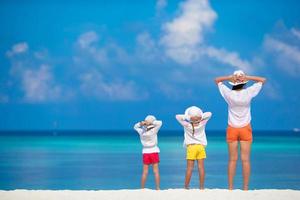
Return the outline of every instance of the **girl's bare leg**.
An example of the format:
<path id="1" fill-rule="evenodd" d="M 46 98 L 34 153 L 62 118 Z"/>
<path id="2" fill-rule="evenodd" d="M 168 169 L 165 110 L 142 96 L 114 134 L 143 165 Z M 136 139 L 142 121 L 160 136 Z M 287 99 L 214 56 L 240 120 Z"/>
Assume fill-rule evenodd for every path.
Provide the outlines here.
<path id="1" fill-rule="evenodd" d="M 159 190 L 160 190 L 160 178 L 159 171 L 159 167 L 158 163 L 154 163 L 156 164 L 153 164 L 153 171 L 155 178 L 156 189 Z"/>
<path id="2" fill-rule="evenodd" d="M 143 167 L 143 171 L 141 181 L 141 187 L 142 189 L 145 188 L 145 184 L 147 177 L 148 173 L 149 165 L 144 164 Z"/>
<path id="3" fill-rule="evenodd" d="M 204 189 L 205 172 L 204 165 L 204 159 L 199 159 L 198 161 L 198 165 L 199 179 L 200 189 Z"/>
<path id="4" fill-rule="evenodd" d="M 187 160 L 187 166 L 185 180 L 185 186 L 183 186 L 187 189 L 189 188 L 190 178 L 191 180 L 192 173 L 194 166 L 194 160 Z"/>

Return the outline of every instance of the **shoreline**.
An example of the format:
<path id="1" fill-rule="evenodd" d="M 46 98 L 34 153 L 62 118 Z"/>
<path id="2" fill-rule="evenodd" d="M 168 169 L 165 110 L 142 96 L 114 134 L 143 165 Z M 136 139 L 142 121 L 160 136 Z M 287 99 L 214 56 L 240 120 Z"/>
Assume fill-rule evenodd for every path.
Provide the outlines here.
<path id="1" fill-rule="evenodd" d="M 186 200 L 190 200 L 198 198 L 202 198 L 206 200 L 226 199 L 237 200 L 241 199 L 246 200 L 283 200 L 291 200 L 300 199 L 300 190 L 286 189 L 264 189 L 244 191 L 237 189 L 231 191 L 226 189 L 204 189 L 206 190 L 192 189 L 188 190 L 182 189 L 169 189 L 156 191 L 151 189 L 139 189 L 101 190 L 28 190 L 19 189 L 15 190 L 0 190 L 0 200 L 15 200 L 19 199 L 42 200 L 63 199 L 82 200 L 86 199 L 93 200 L 99 199 L 104 200 L 115 200 L 119 199 L 130 200 L 148 200 L 153 199 Z"/>

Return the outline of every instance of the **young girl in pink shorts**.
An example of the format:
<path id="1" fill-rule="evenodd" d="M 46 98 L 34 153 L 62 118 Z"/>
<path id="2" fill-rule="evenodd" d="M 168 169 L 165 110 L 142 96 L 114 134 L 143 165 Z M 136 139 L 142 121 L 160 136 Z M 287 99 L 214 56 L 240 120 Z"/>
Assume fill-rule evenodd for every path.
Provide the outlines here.
<path id="1" fill-rule="evenodd" d="M 141 182 L 141 188 L 144 188 L 148 173 L 149 167 L 149 165 L 153 165 L 153 170 L 155 177 L 156 189 L 158 190 L 160 189 L 160 185 L 159 166 L 158 168 L 159 160 L 159 153 L 160 151 L 157 145 L 157 134 L 162 125 L 162 121 L 158 121 L 153 115 L 148 115 L 144 120 L 135 124 L 134 128 L 138 133 L 140 135 L 140 139 L 143 146 L 143 151 L 142 149 L 143 157 L 143 170 Z"/>

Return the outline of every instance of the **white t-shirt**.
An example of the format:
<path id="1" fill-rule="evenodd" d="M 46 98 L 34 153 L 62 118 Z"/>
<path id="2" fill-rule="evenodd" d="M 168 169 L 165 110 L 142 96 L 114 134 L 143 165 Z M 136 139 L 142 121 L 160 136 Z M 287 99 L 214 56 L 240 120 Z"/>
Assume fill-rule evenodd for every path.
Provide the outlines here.
<path id="1" fill-rule="evenodd" d="M 227 103 L 228 105 L 228 124 L 233 127 L 238 128 L 243 127 L 249 124 L 251 120 L 251 111 L 250 107 L 252 98 L 256 96 L 258 94 L 262 87 L 262 83 L 260 82 L 255 83 L 251 86 L 245 89 L 240 90 L 238 91 L 229 89 L 228 87 L 221 82 L 219 82 L 218 85 L 219 90 L 221 94 Z"/>
<path id="2" fill-rule="evenodd" d="M 205 146 L 207 145 L 207 141 L 206 137 L 205 128 L 206 124 L 212 115 L 211 112 L 207 112 L 203 113 L 202 119 L 198 126 L 194 126 L 194 134 L 193 132 L 193 128 L 190 122 L 189 121 L 189 117 L 186 115 L 176 115 L 176 118 L 180 124 L 184 127 L 184 144 L 183 142 L 184 147 L 185 147 L 190 144 L 201 144 Z"/>
<path id="3" fill-rule="evenodd" d="M 158 143 L 157 138 L 157 134 L 162 125 L 162 121 L 157 121 L 157 120 L 153 122 L 153 125 L 155 127 L 149 130 L 148 131 L 143 128 L 145 127 L 140 126 L 140 124 L 139 122 L 135 124 L 134 129 L 139 133 L 141 142 L 143 146 L 143 147 L 142 153 L 156 153 L 160 152 L 160 150 L 157 145 Z"/>

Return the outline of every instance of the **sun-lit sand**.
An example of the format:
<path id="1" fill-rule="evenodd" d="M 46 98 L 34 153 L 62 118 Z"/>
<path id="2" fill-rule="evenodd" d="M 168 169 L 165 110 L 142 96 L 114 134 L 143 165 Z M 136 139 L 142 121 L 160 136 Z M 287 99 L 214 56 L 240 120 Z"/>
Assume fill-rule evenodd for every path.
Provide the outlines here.
<path id="1" fill-rule="evenodd" d="M 300 199 L 300 190 L 277 190 L 273 189 L 257 190 L 244 191 L 240 190 L 236 190 L 230 191 L 222 189 L 206 189 L 202 191 L 195 189 L 188 190 L 180 189 L 171 189 L 158 191 L 147 189 L 143 189 L 141 190 L 100 190 L 96 191 L 70 190 L 22 190 L 4 191 L 0 191 L 0 199 L 3 200 L 51 200 L 117 200 L 148 200 L 152 199 L 159 200 L 193 200 L 197 199 L 206 200 L 272 200 L 296 200 Z"/>

